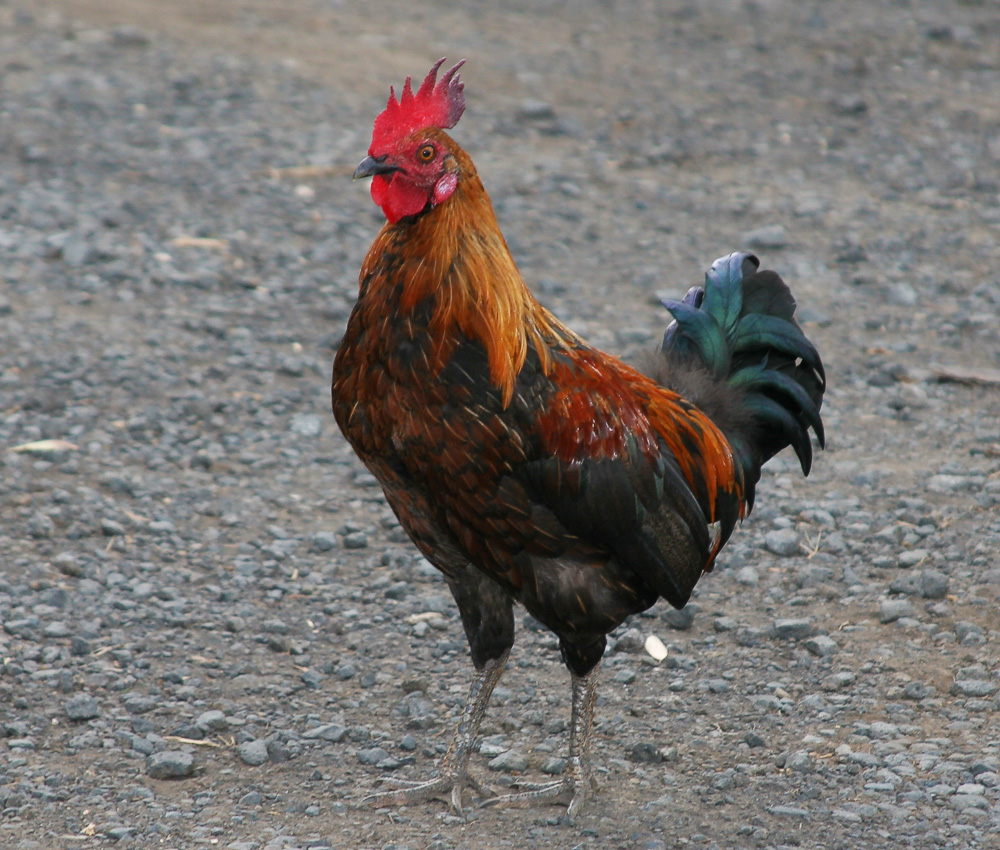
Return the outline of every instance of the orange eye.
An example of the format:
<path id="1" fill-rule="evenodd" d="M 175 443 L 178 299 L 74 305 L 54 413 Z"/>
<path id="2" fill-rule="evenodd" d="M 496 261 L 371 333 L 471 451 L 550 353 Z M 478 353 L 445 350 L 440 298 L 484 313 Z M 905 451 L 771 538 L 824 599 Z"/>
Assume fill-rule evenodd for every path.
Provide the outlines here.
<path id="1" fill-rule="evenodd" d="M 436 153 L 434 146 L 430 144 L 426 144 L 419 148 L 417 152 L 417 156 L 420 161 L 424 163 L 428 163 L 434 160 Z"/>

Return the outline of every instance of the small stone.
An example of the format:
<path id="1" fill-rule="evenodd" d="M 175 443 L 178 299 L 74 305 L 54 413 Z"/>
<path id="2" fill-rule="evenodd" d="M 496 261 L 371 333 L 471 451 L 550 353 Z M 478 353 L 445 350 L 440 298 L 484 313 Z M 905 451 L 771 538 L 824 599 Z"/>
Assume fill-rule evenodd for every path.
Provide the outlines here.
<path id="1" fill-rule="evenodd" d="M 103 535 L 107 537 L 118 536 L 122 536 L 126 534 L 126 530 L 123 524 L 114 520 L 107 518 L 103 518 L 100 524 Z"/>
<path id="2" fill-rule="evenodd" d="M 985 680 L 966 679 L 955 681 L 951 688 L 951 693 L 954 695 L 972 697 L 986 697 L 993 693 L 997 687 L 994 683 Z"/>
<path id="3" fill-rule="evenodd" d="M 694 620 L 695 612 L 690 608 L 679 609 L 668 608 L 663 612 L 662 619 L 672 628 L 683 631 L 691 628 Z"/>
<path id="4" fill-rule="evenodd" d="M 53 559 L 53 564 L 58 568 L 60 572 L 67 576 L 78 577 L 84 575 L 84 569 L 82 565 L 74 554 L 69 552 L 62 552 Z"/>
<path id="5" fill-rule="evenodd" d="M 160 701 L 152 696 L 135 694 L 128 696 L 124 701 L 125 708 L 132 714 L 144 714 L 156 708 Z"/>
<path id="6" fill-rule="evenodd" d="M 793 556 L 801 553 L 799 534 L 792 528 L 779 528 L 768 532 L 765 536 L 765 548 L 773 554 L 784 557 Z"/>
<path id="7" fill-rule="evenodd" d="M 312 535 L 310 548 L 313 553 L 323 553 L 337 548 L 338 544 L 337 538 L 334 533 L 326 531 L 319 531 Z"/>
<path id="8" fill-rule="evenodd" d="M 361 531 L 346 533 L 343 539 L 343 545 L 345 549 L 354 550 L 365 548 L 368 546 L 368 537 L 366 533 Z"/>
<path id="9" fill-rule="evenodd" d="M 839 646 L 833 639 L 826 635 L 817 635 L 805 641 L 803 645 L 810 653 L 818 657 L 828 657 L 834 655 L 838 651 Z"/>
<path id="10" fill-rule="evenodd" d="M 196 718 L 195 725 L 204 732 L 209 732 L 222 731 L 229 728 L 225 713 L 220 710 L 209 710 L 201 714 Z"/>
<path id="11" fill-rule="evenodd" d="M 522 102 L 518 110 L 518 116 L 523 119 L 528 120 L 550 120 L 555 118 L 555 111 L 553 106 L 549 102 L 535 99 L 527 99 Z"/>
<path id="12" fill-rule="evenodd" d="M 546 774 L 551 775 L 560 775 L 564 773 L 567 767 L 567 759 L 560 757 L 549 757 L 541 766 L 541 771 Z"/>
<path id="13" fill-rule="evenodd" d="M 932 475 L 926 480 L 925 485 L 928 490 L 938 493 L 952 493 L 968 489 L 969 485 L 969 479 L 965 476 L 948 474 Z"/>
<path id="14" fill-rule="evenodd" d="M 986 640 L 981 627 L 977 624 L 966 621 L 961 621 L 955 624 L 955 632 L 960 644 L 964 646 L 971 646 L 984 644 Z"/>
<path id="15" fill-rule="evenodd" d="M 766 743 L 765 739 L 758 733 L 754 731 L 750 731 L 744 736 L 744 740 L 750 748 L 756 748 L 764 746 Z"/>
<path id="16" fill-rule="evenodd" d="M 918 573 L 908 572 L 896 577 L 890 584 L 890 591 L 897 594 L 912 595 L 919 593 L 921 582 L 921 577 Z"/>
<path id="17" fill-rule="evenodd" d="M 647 741 L 634 744 L 628 751 L 628 760 L 638 763 L 657 764 L 664 761 L 664 756 L 658 747 L 654 744 Z"/>
<path id="18" fill-rule="evenodd" d="M 75 657 L 82 657 L 88 655 L 92 650 L 92 643 L 87 639 L 78 635 L 74 635 L 71 639 L 70 648 L 71 655 Z"/>
<path id="19" fill-rule="evenodd" d="M 239 805 L 248 806 L 254 806 L 262 804 L 264 800 L 263 795 L 257 791 L 251 791 L 240 798 Z M 250 846 L 255 849 L 258 845 L 254 843 Z"/>
<path id="20" fill-rule="evenodd" d="M 369 748 L 359 749 L 357 753 L 357 758 L 360 763 L 366 765 L 376 765 L 390 758 L 388 751 L 381 747 L 371 747 Z"/>
<path id="21" fill-rule="evenodd" d="M 636 653 L 642 650 L 644 642 L 641 632 L 638 629 L 630 628 L 616 638 L 614 648 L 614 652 Z"/>
<path id="22" fill-rule="evenodd" d="M 824 680 L 823 685 L 824 690 L 831 691 L 840 690 L 853 684 L 856 679 L 856 675 L 850 671 L 841 671 L 831 675 Z"/>
<path id="23" fill-rule="evenodd" d="M 300 675 L 300 679 L 306 687 L 313 690 L 317 690 L 321 688 L 325 677 L 317 671 L 313 670 L 306 670 Z"/>
<path id="24" fill-rule="evenodd" d="M 948 594 L 950 583 L 949 576 L 937 570 L 923 570 L 920 576 L 921 594 L 924 598 L 929 599 L 937 600 L 945 598 Z"/>
<path id="25" fill-rule="evenodd" d="M 309 740 L 320 739 L 332 742 L 337 743 L 343 740 L 347 734 L 347 727 L 334 723 L 314 727 L 304 732 L 302 738 Z"/>
<path id="26" fill-rule="evenodd" d="M 882 760 L 876 755 L 870 752 L 864 751 L 853 752 L 847 753 L 847 760 L 852 763 L 857 764 L 864 768 L 876 768 L 881 766 Z"/>
<path id="27" fill-rule="evenodd" d="M 779 816 L 791 817 L 803 819 L 808 819 L 811 813 L 806 809 L 801 808 L 788 805 L 776 805 L 767 808 L 770 813 Z"/>
<path id="28" fill-rule="evenodd" d="M 289 429 L 294 434 L 305 437 L 316 437 L 321 434 L 323 426 L 323 419 L 319 415 L 310 413 L 304 413 L 295 416 L 292 420 Z"/>
<path id="29" fill-rule="evenodd" d="M 759 573 L 755 568 L 748 566 L 744 566 L 737 571 L 736 576 L 736 582 L 742 585 L 754 587 L 759 584 Z"/>
<path id="30" fill-rule="evenodd" d="M 171 751 L 167 750 L 152 754 L 147 758 L 147 774 L 153 779 L 166 779 L 181 778 L 189 776 L 194 773 L 194 759 L 191 754 L 183 751 Z"/>
<path id="31" fill-rule="evenodd" d="M 239 744 L 236 749 L 238 757 L 246 764 L 252 766 L 259 766 L 268 761 L 269 756 L 266 740 L 258 739 Z"/>
<path id="32" fill-rule="evenodd" d="M 901 553 L 898 558 L 898 565 L 902 568 L 911 568 L 918 565 L 927 560 L 929 554 L 926 549 L 913 549 Z"/>
<path id="33" fill-rule="evenodd" d="M 796 751 L 788 756 L 785 763 L 785 768 L 791 770 L 801 773 L 808 773 L 813 771 L 814 767 L 812 758 L 807 751 Z"/>
<path id="34" fill-rule="evenodd" d="M 886 624 L 894 622 L 902 617 L 911 617 L 916 613 L 913 605 L 906 599 L 889 599 L 883 601 L 880 606 L 879 613 L 879 619 L 881 623 Z"/>
<path id="35" fill-rule="evenodd" d="M 742 241 L 744 247 L 754 249 L 782 249 L 788 245 L 788 237 L 785 227 L 779 223 L 758 228 L 744 234 Z"/>
<path id="36" fill-rule="evenodd" d="M 775 620 L 771 631 L 772 637 L 779 639 L 802 639 L 810 637 L 814 634 L 815 628 L 813 624 L 809 619 L 793 618 L 783 618 Z"/>
<path id="37" fill-rule="evenodd" d="M 71 698 L 65 703 L 64 708 L 66 714 L 72 721 L 86 721 L 100 716 L 100 710 L 96 699 L 90 695 L 85 693 L 80 693 Z"/>
<path id="38" fill-rule="evenodd" d="M 67 624 L 63 621 L 52 621 L 44 627 L 42 633 L 44 637 L 57 639 L 71 636 L 71 630 Z"/>
<path id="39" fill-rule="evenodd" d="M 934 692 L 933 688 L 921 682 L 912 681 L 906 684 L 903 689 L 903 697 L 910 700 L 919 701 L 925 698 Z"/>
<path id="40" fill-rule="evenodd" d="M 495 757 L 488 762 L 488 768 L 493 771 L 511 773 L 521 773 L 527 770 L 529 766 L 529 761 L 524 755 L 514 750 L 509 750 Z"/>

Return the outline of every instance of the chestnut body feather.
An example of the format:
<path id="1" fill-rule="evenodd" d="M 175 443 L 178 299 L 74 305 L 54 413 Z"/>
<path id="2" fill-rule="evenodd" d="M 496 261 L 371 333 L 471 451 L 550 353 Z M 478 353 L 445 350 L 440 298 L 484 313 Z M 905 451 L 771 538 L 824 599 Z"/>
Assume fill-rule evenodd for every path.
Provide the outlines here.
<path id="1" fill-rule="evenodd" d="M 485 574 L 560 636 L 567 661 L 581 675 L 600 660 L 606 634 L 662 595 L 682 606 L 702 571 L 709 568 L 721 539 L 710 539 L 708 525 L 719 521 L 730 530 L 741 512 L 741 483 L 726 439 L 700 410 L 639 372 L 587 345 L 539 305 L 525 285 L 504 242 L 488 198 L 469 158 L 448 138 L 461 172 L 459 187 L 447 204 L 384 227 L 362 267 L 360 294 L 335 361 L 333 395 L 337 423 L 386 491 L 387 499 L 420 549 L 453 583 L 464 581 L 470 568 Z M 500 642 L 472 646 L 478 663 L 509 648 L 507 629 L 492 628 Z M 510 618 L 509 601 L 495 615 Z"/>

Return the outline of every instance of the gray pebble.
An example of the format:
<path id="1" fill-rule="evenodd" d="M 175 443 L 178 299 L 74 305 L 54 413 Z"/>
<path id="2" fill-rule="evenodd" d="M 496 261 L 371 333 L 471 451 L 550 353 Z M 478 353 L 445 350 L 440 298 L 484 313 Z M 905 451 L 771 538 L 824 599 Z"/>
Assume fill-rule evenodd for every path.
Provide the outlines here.
<path id="1" fill-rule="evenodd" d="M 305 731 L 301 737 L 308 740 L 320 739 L 336 743 L 342 741 L 348 733 L 347 727 L 340 724 L 333 723 L 317 726 Z"/>
<path id="2" fill-rule="evenodd" d="M 894 578 L 889 587 L 891 592 L 899 594 L 912 595 L 919 593 L 921 588 L 921 574 L 914 572 L 906 572 Z"/>
<path id="3" fill-rule="evenodd" d="M 929 477 L 925 483 L 926 488 L 932 492 L 939 493 L 950 493 L 963 491 L 969 488 L 970 480 L 967 476 L 948 474 L 940 474 Z"/>
<path id="4" fill-rule="evenodd" d="M 996 690 L 998 686 L 992 682 L 984 680 L 968 679 L 955 681 L 951 688 L 951 694 L 970 697 L 985 697 L 991 694 Z"/>
<path id="5" fill-rule="evenodd" d="M 366 765 L 376 765 L 390 758 L 388 751 L 381 747 L 371 747 L 357 750 L 357 758 L 360 763 Z"/>
<path id="6" fill-rule="evenodd" d="M 310 413 L 303 413 L 293 417 L 289 430 L 296 435 L 306 437 L 316 437 L 321 434 L 323 427 L 323 420 L 319 415 Z"/>
<path id="7" fill-rule="evenodd" d="M 806 640 L 803 645 L 812 654 L 818 657 L 828 657 L 834 655 L 838 651 L 839 646 L 833 639 L 826 635 L 817 635 Z"/>
<path id="8" fill-rule="evenodd" d="M 632 745 L 628 750 L 628 757 L 630 761 L 638 763 L 657 764 L 664 762 L 664 756 L 655 743 L 644 741 Z"/>
<path id="9" fill-rule="evenodd" d="M 127 697 L 123 702 L 126 709 L 133 714 L 141 714 L 146 713 L 156 708 L 161 701 L 151 696 L 145 695 L 134 694 Z"/>
<path id="10" fill-rule="evenodd" d="M 86 721 L 100 716 L 100 710 L 96 699 L 90 695 L 85 693 L 81 693 L 74 696 L 67 701 L 64 706 L 64 710 L 68 718 L 75 721 Z"/>
<path id="11" fill-rule="evenodd" d="M 936 570 L 923 570 L 920 576 L 921 594 L 924 598 L 929 599 L 937 600 L 945 598 L 948 593 L 950 585 L 950 579 L 948 575 Z"/>
<path id="12" fill-rule="evenodd" d="M 765 536 L 765 548 L 773 554 L 785 557 L 797 555 L 802 553 L 799 534 L 793 528 L 779 528 L 769 531 Z"/>
<path id="13" fill-rule="evenodd" d="M 330 551 L 338 547 L 337 537 L 334 533 L 326 531 L 319 531 L 312 535 L 310 550 L 315 553 L 321 553 Z"/>
<path id="14" fill-rule="evenodd" d="M 902 617 L 911 617 L 916 613 L 913 605 L 907 599 L 887 599 L 882 602 L 879 609 L 879 621 L 885 624 L 894 622 Z"/>
<path id="15" fill-rule="evenodd" d="M 758 228 L 745 234 L 742 239 L 743 246 L 752 249 L 769 249 L 776 250 L 786 247 L 788 243 L 788 237 L 785 227 L 779 223 Z"/>
<path id="16" fill-rule="evenodd" d="M 640 652 L 644 646 L 644 639 L 642 633 L 637 629 L 629 628 L 615 639 L 614 652 L 635 653 Z"/>
<path id="17" fill-rule="evenodd" d="M 901 553 L 898 558 L 898 566 L 902 568 L 912 568 L 927 560 L 929 554 L 926 549 L 913 549 Z"/>
<path id="18" fill-rule="evenodd" d="M 346 533 L 343 538 L 343 545 L 345 549 L 354 550 L 365 548 L 369 545 L 367 533 L 360 531 Z"/>
<path id="19" fill-rule="evenodd" d="M 125 526 L 120 522 L 107 518 L 103 518 L 100 523 L 102 532 L 105 536 L 122 536 L 126 534 Z"/>
<path id="20" fill-rule="evenodd" d="M 510 772 L 519 773 L 526 771 L 529 766 L 529 762 L 526 756 L 514 750 L 509 750 L 488 761 L 488 768 L 493 771 L 512 773 Z"/>
<path id="21" fill-rule="evenodd" d="M 693 624 L 695 613 L 690 607 L 682 609 L 667 608 L 664 612 L 661 617 L 671 628 L 682 631 L 690 629 Z"/>
<path id="22" fill-rule="evenodd" d="M 541 771 L 546 774 L 551 775 L 560 775 L 565 772 L 568 763 L 566 759 L 561 757 L 549 757 L 541 766 Z"/>
<path id="23" fill-rule="evenodd" d="M 834 691 L 842 689 L 851 685 L 856 681 L 856 674 L 851 671 L 839 671 L 826 678 L 823 683 L 824 690 Z"/>
<path id="24" fill-rule="evenodd" d="M 810 818 L 810 812 L 804 808 L 787 805 L 768 806 L 767 811 L 774 815 L 797 818 L 804 820 Z"/>
<path id="25" fill-rule="evenodd" d="M 192 775 L 194 771 L 194 758 L 189 752 L 165 750 L 153 754 L 147 758 L 147 774 L 153 779 L 165 779 L 182 778 Z"/>
<path id="26" fill-rule="evenodd" d="M 251 766 L 259 766 L 267 762 L 269 757 L 267 744 L 265 740 L 258 739 L 245 742 L 238 745 L 236 749 L 239 757 L 243 762 Z"/>
<path id="27" fill-rule="evenodd" d="M 985 636 L 981 627 L 977 624 L 966 621 L 961 621 L 955 624 L 955 632 L 960 644 L 964 646 L 971 646 L 980 645 L 986 642 Z"/>
<path id="28" fill-rule="evenodd" d="M 934 693 L 935 689 L 921 682 L 914 681 L 906 684 L 903 689 L 903 696 L 907 699 L 917 701 L 922 700 Z"/>
<path id="29" fill-rule="evenodd" d="M 241 797 L 238 803 L 243 806 L 254 806 L 262 804 L 264 800 L 263 795 L 257 791 L 251 791 Z M 248 850 L 255 850 L 258 846 L 256 842 L 248 843 Z M 232 848 L 234 845 L 230 845 Z"/>
<path id="30" fill-rule="evenodd" d="M 815 633 L 815 628 L 811 620 L 800 618 L 782 618 L 774 621 L 771 631 L 772 637 L 779 639 L 803 639 L 811 636 Z"/>
<path id="31" fill-rule="evenodd" d="M 550 102 L 534 99 L 528 99 L 521 102 L 518 111 L 518 115 L 521 119 L 534 121 L 539 120 L 550 120 L 555 118 L 555 110 Z"/>
<path id="32" fill-rule="evenodd" d="M 196 718 L 195 725 L 204 732 L 213 732 L 226 730 L 230 727 L 227 722 L 225 713 L 220 710 L 209 710 L 201 714 Z"/>
<path id="33" fill-rule="evenodd" d="M 796 751 L 789 755 L 785 762 L 785 768 L 801 773 L 808 773 L 813 771 L 814 767 L 812 756 L 806 751 Z"/>

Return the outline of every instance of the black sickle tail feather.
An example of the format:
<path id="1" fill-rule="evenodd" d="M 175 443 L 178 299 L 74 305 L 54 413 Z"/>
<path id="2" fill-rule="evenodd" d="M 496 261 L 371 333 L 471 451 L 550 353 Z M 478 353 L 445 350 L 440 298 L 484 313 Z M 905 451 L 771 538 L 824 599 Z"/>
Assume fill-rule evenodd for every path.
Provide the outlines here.
<path id="1" fill-rule="evenodd" d="M 813 453 L 808 430 L 812 428 L 821 447 L 826 443 L 820 411 L 826 380 L 821 359 L 794 319 L 796 303 L 786 283 L 773 271 L 759 271 L 759 261 L 750 253 L 734 253 L 714 261 L 703 286 L 692 287 L 682 301 L 663 301 L 675 318 L 664 335 L 661 360 L 653 377 L 698 405 L 724 431 L 744 472 L 747 504 L 751 507 L 762 464 L 787 446 L 792 446 L 806 476 L 809 472 Z"/>

